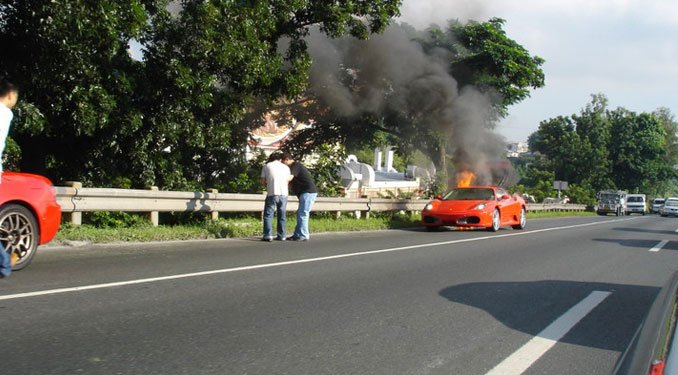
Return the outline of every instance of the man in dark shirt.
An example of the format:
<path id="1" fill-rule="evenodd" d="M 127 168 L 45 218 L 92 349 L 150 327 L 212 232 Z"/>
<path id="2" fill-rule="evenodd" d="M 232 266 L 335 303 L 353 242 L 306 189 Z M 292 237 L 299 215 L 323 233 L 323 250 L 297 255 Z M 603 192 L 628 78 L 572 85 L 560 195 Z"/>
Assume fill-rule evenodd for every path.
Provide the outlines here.
<path id="1" fill-rule="evenodd" d="M 282 162 L 290 167 L 293 178 L 291 182 L 293 193 L 299 198 L 299 207 L 297 211 L 297 223 L 293 235 L 288 239 L 298 241 L 308 241 L 310 237 L 308 226 L 311 208 L 317 196 L 317 190 L 312 176 L 308 169 L 300 163 L 294 160 L 292 156 L 287 153 L 283 153 L 282 158 Z"/>

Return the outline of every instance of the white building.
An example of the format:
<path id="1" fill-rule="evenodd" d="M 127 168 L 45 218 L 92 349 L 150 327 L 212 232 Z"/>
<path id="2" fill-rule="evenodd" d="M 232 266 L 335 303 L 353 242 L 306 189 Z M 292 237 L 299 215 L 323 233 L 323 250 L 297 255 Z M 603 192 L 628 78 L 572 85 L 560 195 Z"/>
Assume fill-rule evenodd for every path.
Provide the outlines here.
<path id="1" fill-rule="evenodd" d="M 525 142 L 512 142 L 507 144 L 506 149 L 507 147 L 507 157 L 518 157 L 522 154 L 527 153 L 529 150 L 529 145 Z"/>

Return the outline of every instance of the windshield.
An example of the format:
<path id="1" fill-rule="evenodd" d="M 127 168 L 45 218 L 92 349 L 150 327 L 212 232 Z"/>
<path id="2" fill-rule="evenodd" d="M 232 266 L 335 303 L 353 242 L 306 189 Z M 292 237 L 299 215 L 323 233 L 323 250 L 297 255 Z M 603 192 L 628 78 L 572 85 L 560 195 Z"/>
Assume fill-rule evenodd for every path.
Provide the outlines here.
<path id="1" fill-rule="evenodd" d="M 656 204 L 660 205 L 665 203 L 663 202 L 666 200 L 662 199 L 655 199 L 653 203 Z"/>
<path id="2" fill-rule="evenodd" d="M 628 202 L 631 202 L 640 203 L 644 202 L 644 198 L 642 197 L 628 197 Z"/>
<path id="3" fill-rule="evenodd" d="M 678 200 L 668 200 L 670 201 L 666 201 L 665 205 L 668 206 L 678 206 Z"/>
<path id="4" fill-rule="evenodd" d="M 446 200 L 491 200 L 495 199 L 495 195 L 493 189 L 481 188 L 461 188 L 452 190 L 443 198 Z"/>
<path id="5" fill-rule="evenodd" d="M 618 203 L 620 199 L 619 195 L 615 194 L 603 194 L 600 196 L 600 200 L 605 203 Z"/>

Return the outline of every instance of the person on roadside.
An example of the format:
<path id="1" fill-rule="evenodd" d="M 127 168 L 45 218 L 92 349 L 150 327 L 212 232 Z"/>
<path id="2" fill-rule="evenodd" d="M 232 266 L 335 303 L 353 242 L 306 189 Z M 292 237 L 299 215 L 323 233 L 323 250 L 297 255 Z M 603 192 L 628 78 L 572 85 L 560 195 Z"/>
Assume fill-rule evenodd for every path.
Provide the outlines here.
<path id="1" fill-rule="evenodd" d="M 272 224 L 274 214 L 277 215 L 277 235 L 275 239 L 281 241 L 286 240 L 286 209 L 288 198 L 288 185 L 292 177 L 289 167 L 281 162 L 282 155 L 279 153 L 274 153 L 269 157 L 268 161 L 262 169 L 261 176 L 261 182 L 266 188 L 267 195 L 266 197 L 263 216 L 263 234 L 262 241 L 270 241 L 274 240 Z"/>
<path id="2" fill-rule="evenodd" d="M 4 151 L 5 145 L 13 115 L 12 109 L 16 104 L 18 100 L 18 88 L 14 85 L 5 79 L 0 79 L 0 186 L 2 178 L 2 154 Z M 17 259 L 17 254 L 9 254 L 0 242 L 0 278 L 8 277 L 11 273 L 12 267 Z"/>
<path id="3" fill-rule="evenodd" d="M 293 235 L 288 239 L 296 241 L 307 241 L 310 239 L 309 224 L 310 212 L 312 208 L 313 204 L 317 197 L 318 191 L 311 173 L 302 163 L 295 161 L 291 155 L 287 153 L 282 153 L 282 162 L 290 168 L 293 178 L 291 182 L 293 193 L 299 198 L 299 206 L 297 212 L 297 223 Z"/>

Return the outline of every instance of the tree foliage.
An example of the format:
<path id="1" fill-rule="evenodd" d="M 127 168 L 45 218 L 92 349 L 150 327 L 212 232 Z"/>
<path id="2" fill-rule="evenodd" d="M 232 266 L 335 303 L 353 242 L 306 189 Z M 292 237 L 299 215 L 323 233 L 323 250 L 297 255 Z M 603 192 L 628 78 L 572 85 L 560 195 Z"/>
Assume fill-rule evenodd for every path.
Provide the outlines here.
<path id="1" fill-rule="evenodd" d="M 553 171 L 555 180 L 566 180 L 575 187 L 574 194 L 578 196 L 580 201 L 590 200 L 595 191 L 616 188 L 636 192 L 661 195 L 665 193 L 668 181 L 676 176 L 673 166 L 678 161 L 676 151 L 676 124 L 670 112 L 664 108 L 652 113 L 637 113 L 621 108 L 613 110 L 608 109 L 606 97 L 600 94 L 592 96 L 592 101 L 577 116 L 553 118 L 542 122 L 537 131 L 529 137 L 529 148 L 542 156 L 532 167 L 536 170 Z"/>
<path id="2" fill-rule="evenodd" d="M 381 32 L 398 13 L 400 0 L 313 2 L 299 0 L 281 1 L 185 0 L 171 3 L 167 0 L 104 0 L 95 2 L 83 0 L 7 0 L 0 5 L 0 40 L 4 48 L 0 60 L 0 73 L 21 86 L 22 103 L 11 135 L 22 149 L 20 169 L 45 174 L 56 180 L 79 180 L 92 185 L 109 185 L 116 181 L 131 180 L 134 186 L 159 185 L 165 188 L 215 187 L 228 190 L 233 178 L 245 177 L 253 167 L 245 160 L 243 151 L 251 125 L 242 121 L 258 100 L 264 103 L 298 95 L 305 90 L 311 63 L 305 39 L 312 25 L 331 37 L 347 35 L 364 39 L 373 32 Z M 129 45 L 137 40 L 143 48 L 143 61 L 130 58 Z"/>
<path id="3" fill-rule="evenodd" d="M 452 55 L 450 62 L 450 71 L 461 88 L 470 84 L 485 92 L 496 94 L 499 98 L 494 103 L 498 116 L 503 117 L 508 114 L 508 107 L 529 97 L 531 89 L 544 87 L 544 74 L 541 68 L 544 61 L 541 57 L 533 56 L 521 45 L 509 37 L 503 29 L 504 19 L 493 18 L 486 22 L 471 21 L 466 24 L 456 21 L 451 21 L 445 30 L 435 26 L 430 28 L 420 41 L 426 50 L 432 53 L 439 50 L 449 51 Z"/>

